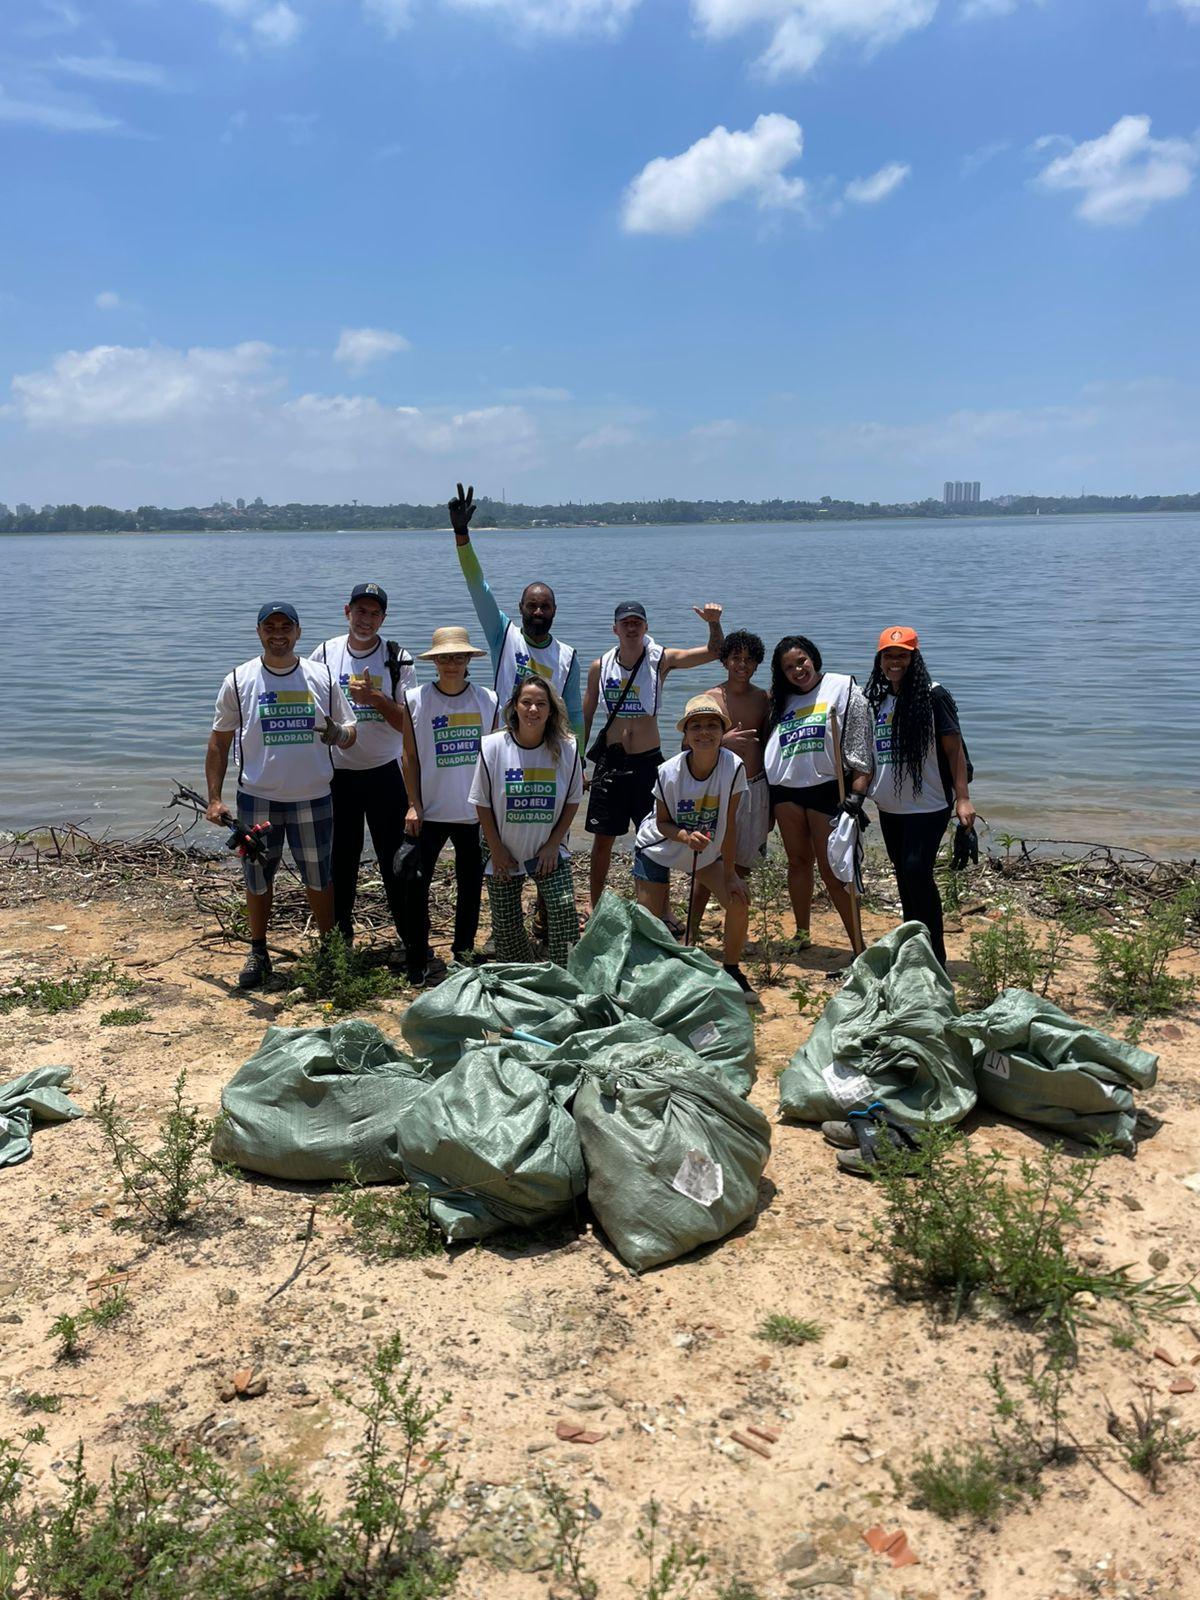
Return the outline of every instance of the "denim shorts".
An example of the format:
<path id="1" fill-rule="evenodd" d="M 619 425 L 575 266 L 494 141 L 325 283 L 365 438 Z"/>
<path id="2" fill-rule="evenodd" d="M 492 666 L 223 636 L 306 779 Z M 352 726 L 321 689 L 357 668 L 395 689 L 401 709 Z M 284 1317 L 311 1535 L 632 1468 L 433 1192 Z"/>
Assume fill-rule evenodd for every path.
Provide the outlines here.
<path id="1" fill-rule="evenodd" d="M 670 879 L 670 870 L 648 857 L 641 847 L 635 847 L 633 877 L 651 884 L 668 884 Z"/>

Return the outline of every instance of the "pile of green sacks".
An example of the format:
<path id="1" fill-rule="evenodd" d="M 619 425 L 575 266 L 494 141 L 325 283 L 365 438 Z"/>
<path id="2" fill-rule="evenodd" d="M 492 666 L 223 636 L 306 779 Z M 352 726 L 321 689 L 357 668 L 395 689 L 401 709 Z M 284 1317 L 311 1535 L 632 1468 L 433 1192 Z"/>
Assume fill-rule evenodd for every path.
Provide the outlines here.
<path id="1" fill-rule="evenodd" d="M 33 1069 L 0 1086 L 0 1168 L 15 1165 L 28 1159 L 32 1153 L 32 1133 L 35 1125 L 70 1120 L 84 1116 L 83 1110 L 71 1100 L 62 1087 L 71 1077 L 71 1068 L 67 1066 L 47 1066 Z"/>
<path id="2" fill-rule="evenodd" d="M 1132 1091 L 1155 1083 L 1158 1057 L 1079 1022 L 1043 997 L 1018 989 L 1006 990 L 982 1012 L 960 1015 L 951 981 L 935 959 L 924 924 L 908 921 L 875 942 L 853 962 L 847 977 L 780 1078 L 780 1113 L 805 1123 L 844 1119 L 848 1111 L 876 1100 L 905 1122 L 951 1125 L 962 1121 L 978 1100 L 1009 1115 L 1082 1142 L 1110 1141 L 1118 1150 L 1133 1150 L 1136 1115 Z"/>
<path id="3" fill-rule="evenodd" d="M 738 987 L 705 954 L 678 946 L 655 917 L 606 892 L 565 969 L 551 964 L 502 964 L 462 969 L 412 1004 L 401 1021 L 405 1052 L 360 1019 L 317 1029 L 268 1029 L 260 1048 L 225 1087 L 213 1155 L 249 1170 L 291 1180 L 406 1180 L 429 1190 L 431 1214 L 451 1242 L 479 1238 L 505 1227 L 534 1227 L 569 1209 L 584 1194 L 617 1253 L 638 1272 L 725 1236 L 753 1213 L 769 1147 L 769 1124 L 744 1098 L 753 1083 L 753 1029 Z"/>

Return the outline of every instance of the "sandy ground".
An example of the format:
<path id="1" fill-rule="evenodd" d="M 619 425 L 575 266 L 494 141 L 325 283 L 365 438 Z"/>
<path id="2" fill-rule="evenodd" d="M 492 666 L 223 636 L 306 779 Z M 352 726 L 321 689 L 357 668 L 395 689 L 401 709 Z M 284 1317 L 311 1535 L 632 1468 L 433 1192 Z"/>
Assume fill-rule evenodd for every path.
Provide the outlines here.
<path id="1" fill-rule="evenodd" d="M 694 1540 L 712 1558 L 702 1595 L 740 1576 L 756 1596 L 1005 1597 L 1200 1595 L 1194 1464 L 1169 1470 L 1158 1496 L 1118 1460 L 1105 1436 L 1106 1397 L 1119 1409 L 1149 1382 L 1186 1424 L 1200 1427 L 1200 1390 L 1172 1398 L 1167 1385 L 1200 1363 L 1200 1310 L 1127 1352 L 1090 1332 L 1068 1417 L 1108 1477 L 1084 1460 L 1045 1473 L 1045 1498 L 989 1527 L 949 1525 L 910 1505 L 893 1481 L 920 1447 L 988 1434 L 991 1362 L 1010 1372 L 1029 1338 L 1005 1322 L 942 1323 L 923 1305 L 898 1303 L 867 1231 L 882 1203 L 869 1184 L 841 1174 L 816 1130 L 777 1125 L 757 1216 L 734 1236 L 703 1254 L 635 1279 L 591 1230 L 557 1247 L 467 1248 L 427 1260 L 365 1265 L 315 1189 L 248 1177 L 206 1221 L 157 1244 L 117 1229 L 119 1188 L 90 1118 L 38 1132 L 31 1162 L 0 1172 L 5 1245 L 0 1264 L 0 1435 L 43 1420 L 49 1437 L 32 1455 L 36 1491 L 49 1495 L 80 1438 L 95 1471 L 128 1451 L 132 1424 L 150 1403 L 241 1467 L 280 1457 L 335 1494 L 358 1438 L 331 1385 L 354 1382 L 368 1351 L 398 1330 L 423 1381 L 452 1396 L 441 1425 L 468 1504 L 502 1507 L 541 1470 L 588 1495 L 599 1514 L 589 1549 L 603 1597 L 621 1594 L 637 1570 L 633 1535 L 653 1494 L 672 1533 Z M 277 1015 L 272 1002 L 230 990 L 241 956 L 208 934 L 202 918 L 172 886 L 115 889 L 78 876 L 6 868 L 0 878 L 0 982 L 110 957 L 140 985 L 128 1000 L 97 994 L 76 1011 L 49 1017 L 18 1009 L 4 1018 L 0 1083 L 35 1064 L 70 1063 L 76 1100 L 87 1109 L 106 1082 L 144 1132 L 163 1111 L 174 1074 L 186 1065 L 191 1098 L 212 1115 L 222 1087 Z M 1142 1043 L 1161 1053 L 1160 1082 L 1140 1102 L 1158 1126 L 1133 1159 L 1111 1158 L 1079 1249 L 1093 1261 L 1150 1272 L 1150 1252 L 1166 1252 L 1165 1278 L 1188 1279 L 1200 1266 L 1199 1196 L 1179 1180 L 1200 1170 L 1200 1029 L 1195 1008 L 1147 1028 Z M 813 924 L 818 944 L 765 996 L 754 1101 L 774 1119 L 777 1073 L 808 1032 L 789 991 L 831 961 L 843 943 L 827 915 Z M 88 1281 L 112 1269 L 127 1270 L 131 1310 L 113 1326 L 93 1330 L 77 1363 L 55 1363 L 50 1323 L 87 1305 Z M 553 1575 L 507 1570 L 475 1556 L 465 1564 L 462 1594 L 511 1600 L 548 1593 Z M 776 1311 L 817 1320 L 826 1331 L 820 1343 L 787 1350 L 755 1337 L 762 1318 Z M 984 1114 L 966 1124 L 974 1140 L 1014 1155 L 1038 1151 L 1035 1133 Z M 896 1570 L 861 1539 L 870 1525 L 904 1529 L 920 1563 Z M 234 1370 L 251 1364 L 268 1377 L 263 1396 L 223 1405 L 216 1391 Z M 1086 1016 L 1085 966 L 1073 959 L 1054 995 Z M 320 1203 L 305 1270 L 287 1290 L 267 1302 L 295 1265 L 313 1199 Z M 146 1005 L 151 1020 L 131 1029 L 97 1025 L 111 1005 Z M 730 1441 L 750 1424 L 779 1432 L 765 1458 Z M 19 1399 L 26 1390 L 62 1395 L 60 1412 L 30 1419 Z M 563 1443 L 555 1435 L 561 1419 L 604 1435 L 596 1444 Z M 950 931 L 952 958 L 984 923 L 971 915 Z M 402 1000 L 368 1014 L 395 1034 Z M 322 1019 L 307 1007 L 279 1018 L 290 1026 Z M 867 938 L 886 930 L 886 916 L 866 916 Z M 1172 1368 L 1150 1354 L 1157 1344 L 1180 1364 Z"/>

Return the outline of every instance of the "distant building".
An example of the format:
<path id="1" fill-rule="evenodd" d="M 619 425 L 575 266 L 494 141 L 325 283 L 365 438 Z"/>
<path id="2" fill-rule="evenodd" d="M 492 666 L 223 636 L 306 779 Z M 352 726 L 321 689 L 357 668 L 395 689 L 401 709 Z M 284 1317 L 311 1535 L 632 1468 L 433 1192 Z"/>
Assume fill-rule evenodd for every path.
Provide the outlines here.
<path id="1" fill-rule="evenodd" d="M 946 505 L 978 504 L 980 500 L 980 481 L 945 480 L 943 498 Z"/>
<path id="2" fill-rule="evenodd" d="M 952 481 L 948 480 L 944 484 L 944 502 L 947 506 L 953 503 L 954 495 L 954 485 Z"/>
<path id="3" fill-rule="evenodd" d="M 239 512 L 245 511 L 246 504 L 243 497 L 238 497 L 236 501 L 236 507 Z"/>

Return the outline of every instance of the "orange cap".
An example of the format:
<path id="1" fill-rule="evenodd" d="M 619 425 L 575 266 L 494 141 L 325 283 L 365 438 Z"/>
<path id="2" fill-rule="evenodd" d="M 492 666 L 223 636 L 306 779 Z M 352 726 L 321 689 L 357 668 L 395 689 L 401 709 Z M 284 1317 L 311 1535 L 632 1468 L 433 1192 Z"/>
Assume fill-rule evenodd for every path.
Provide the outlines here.
<path id="1" fill-rule="evenodd" d="M 911 628 L 897 626 L 885 629 L 879 636 L 878 651 L 895 648 L 916 651 L 919 647 L 919 641 L 917 633 Z"/>

